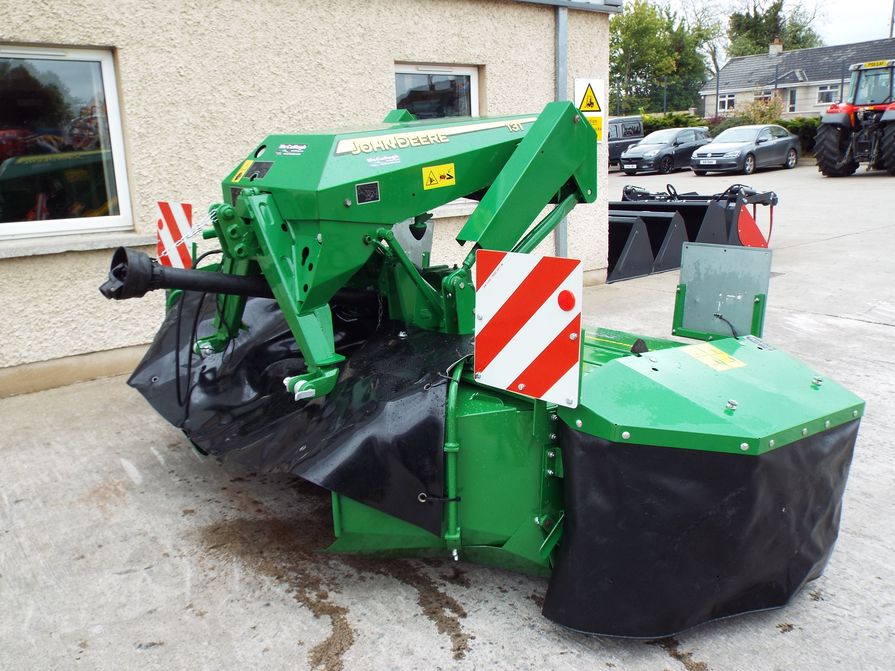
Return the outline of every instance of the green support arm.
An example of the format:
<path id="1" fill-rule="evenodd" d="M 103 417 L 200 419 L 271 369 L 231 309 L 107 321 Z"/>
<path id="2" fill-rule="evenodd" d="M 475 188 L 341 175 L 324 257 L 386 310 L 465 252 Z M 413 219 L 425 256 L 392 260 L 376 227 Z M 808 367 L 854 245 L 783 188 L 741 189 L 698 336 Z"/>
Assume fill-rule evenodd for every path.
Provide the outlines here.
<path id="1" fill-rule="evenodd" d="M 596 136 L 592 127 L 570 102 L 555 102 L 547 105 L 507 162 L 457 236 L 457 240 L 473 242 L 482 248 L 508 251 L 514 247 L 543 208 L 567 187 L 575 193 L 577 202 L 593 202 L 596 197 Z"/>

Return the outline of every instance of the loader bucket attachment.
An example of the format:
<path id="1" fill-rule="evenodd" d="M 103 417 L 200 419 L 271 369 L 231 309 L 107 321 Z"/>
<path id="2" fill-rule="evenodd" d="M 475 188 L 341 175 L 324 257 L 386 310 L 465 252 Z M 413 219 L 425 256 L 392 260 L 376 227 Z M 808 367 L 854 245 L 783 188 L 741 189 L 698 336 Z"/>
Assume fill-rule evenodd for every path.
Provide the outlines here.
<path id="1" fill-rule="evenodd" d="M 607 283 L 643 276 L 650 274 L 655 260 L 649 238 L 649 233 L 643 220 L 635 216 L 622 216 L 612 213 L 609 218 L 609 262 L 607 270 Z"/>
<path id="2" fill-rule="evenodd" d="M 684 219 L 678 212 L 670 212 L 631 210 L 620 214 L 613 212 L 610 217 L 609 238 L 609 257 L 610 263 L 607 273 L 607 283 L 674 269 L 680 266 L 681 245 L 687 240 Z"/>
<path id="3" fill-rule="evenodd" d="M 760 193 L 742 185 L 734 185 L 718 195 L 679 194 L 669 185 L 668 192 L 653 193 L 629 186 L 623 189 L 623 200 L 609 203 L 609 245 L 607 263 L 607 282 L 613 282 L 677 268 L 680 264 L 680 247 L 685 242 L 762 247 L 767 247 L 770 235 L 764 236 L 755 222 L 755 209 L 758 204 L 770 206 L 771 227 L 773 223 L 773 208 L 778 201 L 774 192 Z M 635 216 L 643 222 L 643 230 L 628 219 Z M 649 237 L 649 251 L 643 243 L 643 237 Z M 668 219 L 676 214 L 678 219 Z"/>

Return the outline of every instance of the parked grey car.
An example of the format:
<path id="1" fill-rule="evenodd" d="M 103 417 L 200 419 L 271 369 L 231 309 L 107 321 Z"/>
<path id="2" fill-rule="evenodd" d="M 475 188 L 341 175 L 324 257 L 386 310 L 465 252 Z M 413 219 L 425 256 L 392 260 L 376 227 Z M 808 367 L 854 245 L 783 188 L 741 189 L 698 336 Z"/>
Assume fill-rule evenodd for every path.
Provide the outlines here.
<path id="1" fill-rule="evenodd" d="M 781 126 L 780 125 L 747 125 L 730 128 L 722 132 L 711 142 L 693 153 L 690 165 L 696 175 L 701 176 L 709 172 L 740 172 L 750 175 L 756 168 L 775 167 L 794 168 L 798 163 L 800 146 L 799 139 Z"/>
<path id="2" fill-rule="evenodd" d="M 693 151 L 712 141 L 705 126 L 695 128 L 673 128 L 654 131 L 622 153 L 620 160 L 621 166 L 626 174 L 631 175 L 644 171 L 655 171 L 666 174 L 677 168 L 685 168 L 689 166 Z"/>

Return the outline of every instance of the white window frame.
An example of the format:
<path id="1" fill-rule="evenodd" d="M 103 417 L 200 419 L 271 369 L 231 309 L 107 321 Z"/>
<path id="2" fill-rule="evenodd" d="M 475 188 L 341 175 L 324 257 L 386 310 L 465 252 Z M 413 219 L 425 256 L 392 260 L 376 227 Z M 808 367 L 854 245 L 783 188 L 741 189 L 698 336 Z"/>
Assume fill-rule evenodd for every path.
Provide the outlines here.
<path id="1" fill-rule="evenodd" d="M 479 99 L 479 68 L 475 66 L 467 66 L 440 64 L 429 64 L 401 62 L 395 64 L 394 74 L 446 74 L 465 75 L 470 77 L 470 116 L 480 116 Z M 464 198 L 460 198 L 434 209 L 432 213 L 434 219 L 439 219 L 468 216 L 477 207 L 477 202 Z M 395 100 L 397 104 L 397 91 L 395 91 Z M 444 117 L 449 119 L 454 117 Z"/>
<path id="2" fill-rule="evenodd" d="M 119 215 L 34 221 L 0 223 L 0 240 L 21 239 L 62 235 L 118 231 L 133 231 L 133 221 L 124 147 L 119 100 L 113 55 L 110 50 L 81 48 L 50 48 L 0 45 L 0 57 L 13 58 L 30 58 L 46 60 L 65 60 L 99 62 L 106 108 L 110 144 Z"/>
<path id="3" fill-rule="evenodd" d="M 431 74 L 462 75 L 470 77 L 470 116 L 480 116 L 479 101 L 479 68 L 475 66 L 467 66 L 440 64 L 406 63 L 395 63 L 395 74 Z"/>
<path id="4" fill-rule="evenodd" d="M 816 105 L 821 106 L 827 106 L 841 99 L 840 84 L 837 83 L 831 84 L 818 85 L 817 90 L 817 100 Z M 830 101 L 821 101 L 821 93 L 832 93 Z"/>
<path id="5" fill-rule="evenodd" d="M 798 97 L 796 88 L 791 88 L 788 92 L 787 107 L 788 113 L 796 113 Z"/>
<path id="6" fill-rule="evenodd" d="M 718 109 L 719 113 L 732 111 L 735 109 L 736 95 L 735 93 L 729 93 L 727 94 L 720 94 L 718 98 Z"/>

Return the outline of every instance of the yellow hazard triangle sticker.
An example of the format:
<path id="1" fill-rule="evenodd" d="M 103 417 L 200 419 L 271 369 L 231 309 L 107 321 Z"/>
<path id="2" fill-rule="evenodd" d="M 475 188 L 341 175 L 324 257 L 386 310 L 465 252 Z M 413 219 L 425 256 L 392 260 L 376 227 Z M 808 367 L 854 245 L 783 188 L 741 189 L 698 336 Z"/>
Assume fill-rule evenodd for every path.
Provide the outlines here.
<path id="1" fill-rule="evenodd" d="M 456 184 L 455 167 L 453 163 L 422 167 L 423 186 L 424 190 L 453 186 Z"/>
<path id="2" fill-rule="evenodd" d="M 590 84 L 588 84 L 581 102 L 579 106 L 580 111 L 600 112 L 601 108 L 599 103 Z"/>

